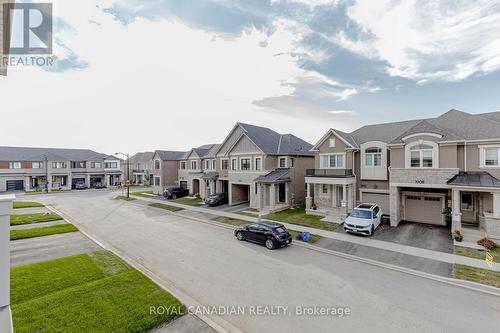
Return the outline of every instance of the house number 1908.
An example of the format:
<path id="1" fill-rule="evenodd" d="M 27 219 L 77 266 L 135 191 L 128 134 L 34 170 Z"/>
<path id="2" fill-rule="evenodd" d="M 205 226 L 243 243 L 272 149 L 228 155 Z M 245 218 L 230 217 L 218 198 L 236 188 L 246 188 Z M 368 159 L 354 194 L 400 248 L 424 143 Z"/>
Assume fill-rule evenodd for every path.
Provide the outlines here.
<path id="1" fill-rule="evenodd" d="M 422 179 L 416 179 L 415 182 L 417 184 L 423 184 L 426 182 Z"/>

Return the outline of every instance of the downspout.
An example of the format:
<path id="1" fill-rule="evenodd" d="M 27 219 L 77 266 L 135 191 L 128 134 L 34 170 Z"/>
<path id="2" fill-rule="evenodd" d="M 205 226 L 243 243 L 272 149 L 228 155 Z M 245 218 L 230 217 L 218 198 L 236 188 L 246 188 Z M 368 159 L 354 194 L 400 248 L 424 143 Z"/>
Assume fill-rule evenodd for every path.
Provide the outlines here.
<path id="1" fill-rule="evenodd" d="M 467 172 L 467 144 L 465 139 L 464 142 L 464 171 Z"/>

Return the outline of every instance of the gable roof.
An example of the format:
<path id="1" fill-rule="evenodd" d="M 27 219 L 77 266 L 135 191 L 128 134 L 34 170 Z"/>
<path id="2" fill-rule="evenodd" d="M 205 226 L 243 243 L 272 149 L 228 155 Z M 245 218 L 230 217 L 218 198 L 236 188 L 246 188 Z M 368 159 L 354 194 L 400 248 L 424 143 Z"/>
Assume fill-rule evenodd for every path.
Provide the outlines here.
<path id="1" fill-rule="evenodd" d="M 460 171 L 458 175 L 456 175 L 449 180 L 447 184 L 454 186 L 461 186 L 484 187 L 496 187 L 500 188 L 500 181 L 487 172 L 483 171 L 467 172 Z"/>
<path id="2" fill-rule="evenodd" d="M 264 183 L 288 182 L 290 181 L 289 170 L 290 169 L 285 168 L 281 168 L 272 171 L 265 175 L 262 175 L 256 178 L 254 181 Z"/>
<path id="3" fill-rule="evenodd" d="M 129 159 L 131 164 L 146 163 L 152 160 L 155 153 L 153 152 L 139 152 L 130 157 L 130 159 Z"/>
<path id="4" fill-rule="evenodd" d="M 88 149 L 76 149 L 54 148 L 17 147 L 0 146 L 0 160 L 9 161 L 41 161 L 47 159 L 53 161 L 96 161 L 107 158 L 108 155 L 99 153 Z"/>
<path id="5" fill-rule="evenodd" d="M 183 158 L 186 153 L 187 152 L 177 151 L 170 151 L 160 150 L 156 150 L 155 153 L 159 156 L 161 160 L 166 161 L 175 161 L 183 159 Z"/>
<path id="6" fill-rule="evenodd" d="M 311 149 L 312 150 L 316 150 L 331 136 L 329 135 L 334 135 L 342 140 L 345 144 L 351 148 L 358 148 L 358 145 L 354 139 L 351 134 L 346 133 L 336 129 L 331 128 L 328 131 Z"/>
<path id="7" fill-rule="evenodd" d="M 476 114 L 471 114 L 453 109 L 435 118 L 420 119 L 388 123 L 368 125 L 362 127 L 350 133 L 344 133 L 337 130 L 333 130 L 340 137 L 349 142 L 351 146 L 358 147 L 362 144 L 371 141 L 379 141 L 387 143 L 400 143 L 402 138 L 408 135 L 422 133 L 434 133 L 442 135 L 441 141 L 468 140 L 500 139 L 500 112 Z M 326 140 L 324 136 L 318 143 Z"/>
<path id="8" fill-rule="evenodd" d="M 291 134 L 280 134 L 268 128 L 244 123 L 237 123 L 237 126 L 240 126 L 244 132 L 242 135 L 246 135 L 262 152 L 268 155 L 289 155 L 312 156 L 310 150 L 313 146 L 311 144 Z"/>

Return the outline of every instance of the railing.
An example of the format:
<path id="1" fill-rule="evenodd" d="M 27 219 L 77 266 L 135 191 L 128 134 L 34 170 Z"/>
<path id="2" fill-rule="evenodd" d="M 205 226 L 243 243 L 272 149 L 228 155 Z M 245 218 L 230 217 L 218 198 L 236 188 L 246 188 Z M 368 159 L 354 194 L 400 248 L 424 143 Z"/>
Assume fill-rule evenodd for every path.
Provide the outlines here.
<path id="1" fill-rule="evenodd" d="M 352 177 L 353 175 L 353 170 L 351 169 L 307 169 L 306 172 L 306 177 L 331 177 L 335 178 Z"/>

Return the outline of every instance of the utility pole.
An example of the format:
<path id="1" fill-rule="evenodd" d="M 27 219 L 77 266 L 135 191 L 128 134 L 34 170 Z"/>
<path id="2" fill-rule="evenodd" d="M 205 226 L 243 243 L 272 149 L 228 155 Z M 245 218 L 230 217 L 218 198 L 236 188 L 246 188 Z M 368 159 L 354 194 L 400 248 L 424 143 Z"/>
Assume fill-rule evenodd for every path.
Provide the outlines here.
<path id="1" fill-rule="evenodd" d="M 127 183 L 126 181 L 127 187 L 127 198 L 131 197 L 130 196 L 130 157 L 128 152 L 127 154 L 120 152 L 118 152 L 114 154 L 117 155 L 122 155 L 126 157 L 127 173 Z"/>

